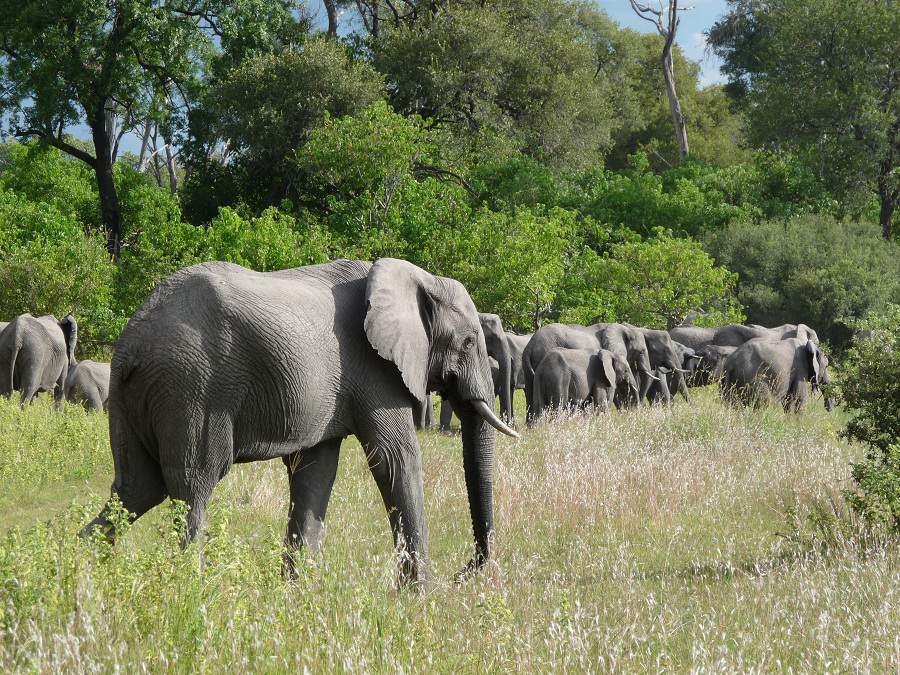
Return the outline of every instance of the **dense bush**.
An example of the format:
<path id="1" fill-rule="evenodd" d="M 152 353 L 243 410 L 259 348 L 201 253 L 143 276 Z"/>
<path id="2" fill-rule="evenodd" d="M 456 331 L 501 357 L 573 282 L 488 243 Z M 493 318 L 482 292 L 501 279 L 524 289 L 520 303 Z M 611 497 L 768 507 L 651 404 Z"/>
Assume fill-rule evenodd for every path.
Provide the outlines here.
<path id="1" fill-rule="evenodd" d="M 900 534 L 900 305 L 891 305 L 881 314 L 872 314 L 858 324 L 859 335 L 842 360 L 841 392 L 845 405 L 854 415 L 847 425 L 846 436 L 866 443 L 870 448 L 864 461 L 853 465 L 853 478 L 857 486 L 846 494 L 851 505 L 871 523 L 877 526 L 885 526 Z"/>
<path id="2" fill-rule="evenodd" d="M 882 239 L 877 224 L 853 221 L 840 221 L 825 215 L 806 215 L 786 220 L 776 220 L 757 223 L 734 222 L 709 236 L 708 246 L 716 262 L 739 274 L 738 299 L 746 308 L 747 317 L 751 322 L 769 325 L 803 322 L 815 327 L 819 335 L 840 348 L 849 340 L 854 322 L 871 310 L 883 308 L 887 302 L 900 302 L 900 246 Z"/>

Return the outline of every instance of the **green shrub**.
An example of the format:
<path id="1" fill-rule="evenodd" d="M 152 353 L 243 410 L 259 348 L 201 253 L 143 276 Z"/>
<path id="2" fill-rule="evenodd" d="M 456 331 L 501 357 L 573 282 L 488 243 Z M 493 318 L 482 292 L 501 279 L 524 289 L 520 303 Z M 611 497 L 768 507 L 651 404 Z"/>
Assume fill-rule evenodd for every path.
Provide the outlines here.
<path id="1" fill-rule="evenodd" d="M 813 326 L 820 336 L 839 349 L 848 343 L 854 322 L 871 310 L 883 308 L 887 302 L 900 302 L 900 247 L 881 238 L 877 223 L 839 221 L 830 216 L 809 214 L 782 221 L 776 220 L 757 223 L 734 222 L 707 238 L 707 247 L 718 263 L 739 274 L 738 299 L 745 306 L 748 320 L 766 325 L 803 322 Z"/>
<path id="2" fill-rule="evenodd" d="M 870 315 L 858 324 L 860 333 L 842 360 L 841 394 L 845 405 L 853 414 L 845 432 L 848 437 L 866 443 L 870 448 L 864 461 L 853 465 L 854 488 L 846 493 L 851 506 L 872 524 L 889 528 L 896 534 L 900 534 L 900 305 L 890 305 L 883 313 Z"/>

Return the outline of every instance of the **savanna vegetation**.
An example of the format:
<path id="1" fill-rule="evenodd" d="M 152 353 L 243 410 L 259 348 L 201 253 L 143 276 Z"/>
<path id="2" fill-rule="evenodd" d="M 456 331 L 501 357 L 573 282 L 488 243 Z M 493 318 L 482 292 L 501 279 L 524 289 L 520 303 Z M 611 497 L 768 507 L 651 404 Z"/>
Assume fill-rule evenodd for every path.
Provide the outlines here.
<path id="1" fill-rule="evenodd" d="M 187 264 L 224 259 L 264 272 L 339 258 L 399 257 L 464 283 L 480 311 L 498 313 L 507 329 L 529 332 L 546 322 L 626 321 L 646 326 L 808 323 L 830 350 L 842 405 L 833 415 L 816 406 L 802 415 L 728 409 L 707 389 L 695 404 L 556 421 L 518 441 L 497 443 L 497 564 L 462 588 L 449 582 L 470 538 L 457 441 L 423 431 L 426 495 L 436 589 L 422 597 L 392 590 L 395 566 L 382 508 L 360 449 L 347 442 L 330 511 L 324 555 L 307 561 L 298 583 L 284 584 L 278 572 L 288 491 L 281 463 L 238 466 L 214 494 L 206 542 L 180 553 L 181 504 L 155 510 L 112 547 L 74 537 L 107 493 L 112 470 L 106 418 L 69 406 L 55 415 L 45 399 L 24 410 L 0 398 L 0 667 L 4 670 L 234 670 L 695 670 L 894 671 L 900 666 L 897 527 L 900 520 L 899 410 L 900 260 L 896 206 L 900 189 L 899 13 L 889 0 L 728 1 L 728 12 L 709 30 L 710 45 L 723 60 L 726 85 L 700 86 L 700 69 L 674 44 L 670 56 L 690 152 L 675 133 L 660 57 L 666 38 L 622 28 L 593 4 L 578 0 L 323 1 L 327 26 L 317 25 L 316 6 L 295 1 L 0 0 L 0 321 L 27 312 L 79 318 L 79 358 L 108 356 L 123 327 L 157 282 Z M 552 477 L 560 487 L 549 500 L 539 483 Z"/>

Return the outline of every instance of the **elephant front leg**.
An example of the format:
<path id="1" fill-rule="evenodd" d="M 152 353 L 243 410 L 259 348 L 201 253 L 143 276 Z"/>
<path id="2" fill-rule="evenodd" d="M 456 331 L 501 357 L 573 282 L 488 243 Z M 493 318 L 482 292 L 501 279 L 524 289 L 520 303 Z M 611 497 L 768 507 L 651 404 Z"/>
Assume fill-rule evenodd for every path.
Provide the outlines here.
<path id="1" fill-rule="evenodd" d="M 283 564 L 283 574 L 288 581 L 297 577 L 296 556 L 301 548 L 306 547 L 314 553 L 319 553 L 325 516 L 337 470 L 342 438 L 325 440 L 315 446 L 291 454 L 283 459 L 287 468 L 290 485 L 290 503 Z"/>
<path id="2" fill-rule="evenodd" d="M 383 417 L 395 419 L 380 419 L 365 433 L 363 442 L 369 466 L 377 484 L 387 511 L 394 539 L 395 547 L 400 556 L 400 585 L 413 585 L 422 590 L 428 586 L 428 537 L 424 509 L 424 491 L 420 449 L 410 420 L 396 419 L 403 416 L 404 409 L 390 411 Z"/>

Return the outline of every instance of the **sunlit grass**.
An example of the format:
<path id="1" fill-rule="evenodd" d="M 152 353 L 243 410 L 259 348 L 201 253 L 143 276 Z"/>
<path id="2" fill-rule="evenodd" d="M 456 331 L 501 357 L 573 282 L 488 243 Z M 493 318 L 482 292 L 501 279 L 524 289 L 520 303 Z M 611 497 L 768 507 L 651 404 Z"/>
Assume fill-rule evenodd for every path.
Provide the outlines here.
<path id="1" fill-rule="evenodd" d="M 787 416 L 775 408 L 756 411 L 724 409 L 712 391 L 703 391 L 694 404 L 559 420 L 527 431 L 520 442 L 499 438 L 496 482 L 497 560 L 479 579 L 458 588 L 450 580 L 472 552 L 459 439 L 434 432 L 421 433 L 434 589 L 424 596 L 394 590 L 394 564 L 385 512 L 357 442 L 346 441 L 329 513 L 324 554 L 304 565 L 299 582 L 287 585 L 280 577 L 280 550 L 287 509 L 287 484 L 281 462 L 237 466 L 215 491 L 202 558 L 196 546 L 181 554 L 168 507 L 160 507 L 136 524 L 113 550 L 81 543 L 74 535 L 105 497 L 112 474 L 104 415 L 89 416 L 74 406 L 57 415 L 45 401 L 21 413 L 15 404 L 0 400 L 0 523 L 9 530 L 0 544 L 0 670 L 292 671 L 523 671 L 694 670 L 896 671 L 900 666 L 900 555 L 892 547 L 861 556 L 850 546 L 823 557 L 803 555 L 783 538 L 787 509 L 838 491 L 849 477 L 848 461 L 859 451 L 836 437 L 844 419 L 813 404 L 803 416 Z"/>

